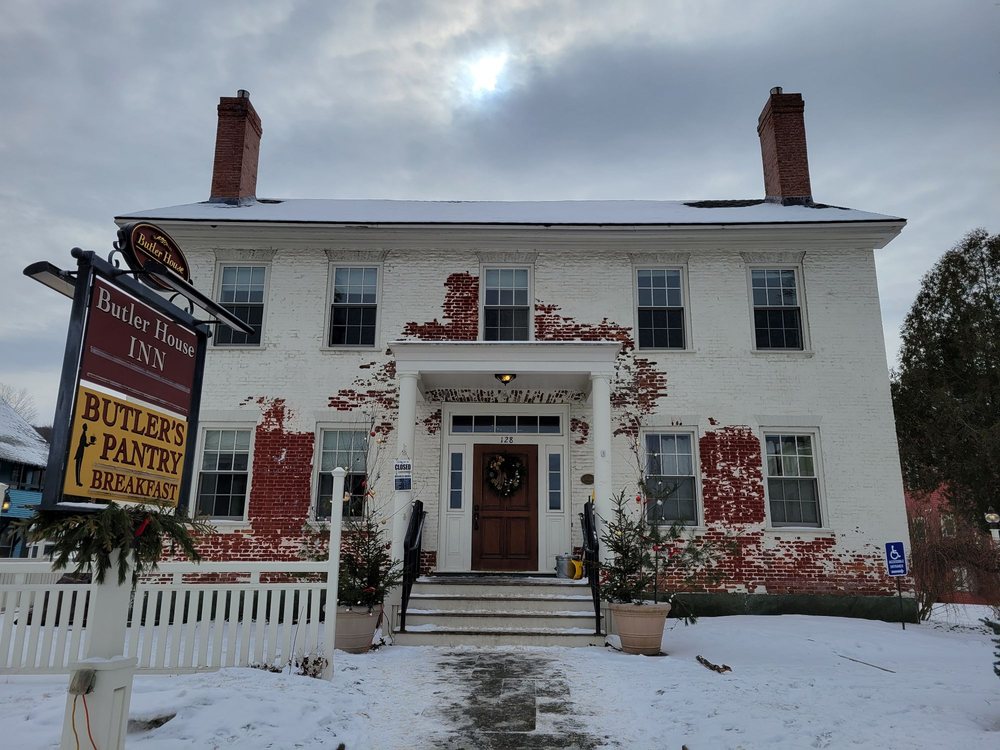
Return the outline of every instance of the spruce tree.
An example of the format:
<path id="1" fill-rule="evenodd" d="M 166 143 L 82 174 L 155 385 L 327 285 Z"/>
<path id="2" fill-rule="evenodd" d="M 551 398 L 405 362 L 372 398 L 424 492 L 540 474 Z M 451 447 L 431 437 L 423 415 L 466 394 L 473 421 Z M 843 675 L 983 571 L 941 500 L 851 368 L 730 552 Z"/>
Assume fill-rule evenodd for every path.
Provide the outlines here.
<path id="1" fill-rule="evenodd" d="M 983 229 L 976 229 L 945 254 L 922 280 L 921 289 L 903 325 L 899 369 L 893 374 L 892 393 L 904 479 L 908 489 L 926 491 L 942 488 L 955 510 L 982 527 L 983 515 L 989 506 L 1000 507 L 1000 235 L 991 236 Z"/>

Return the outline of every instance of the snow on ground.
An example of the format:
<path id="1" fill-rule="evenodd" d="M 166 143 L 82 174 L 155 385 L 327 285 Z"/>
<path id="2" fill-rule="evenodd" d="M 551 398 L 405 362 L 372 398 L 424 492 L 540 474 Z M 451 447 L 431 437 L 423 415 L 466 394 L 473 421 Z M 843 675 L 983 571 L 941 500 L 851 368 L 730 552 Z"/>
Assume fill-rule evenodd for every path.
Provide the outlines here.
<path id="1" fill-rule="evenodd" d="M 598 747 L 709 750 L 725 748 L 960 748 L 968 750 L 1000 748 L 1000 680 L 992 673 L 992 642 L 978 621 L 987 608 L 948 607 L 920 626 L 824 617 L 775 616 L 704 618 L 689 628 L 671 620 L 664 637 L 665 657 L 639 657 L 599 648 L 503 648 L 504 655 L 529 661 L 551 660 L 547 667 L 567 681 L 574 729 L 595 738 Z M 340 741 L 350 750 L 434 747 L 450 729 L 441 705 L 455 700 L 458 692 L 447 654 L 477 650 L 418 647 L 390 647 L 365 655 L 336 654 L 334 683 L 244 668 L 181 676 L 140 676 L 135 680 L 131 717 L 144 720 L 175 712 L 177 716 L 158 728 L 128 735 L 127 747 L 145 750 L 176 748 L 335 748 Z M 66 676 L 1 676 L 0 681 L 0 724 L 4 746 L 25 749 L 57 747 L 65 697 Z M 698 664 L 696 655 L 733 669 L 721 675 Z"/>

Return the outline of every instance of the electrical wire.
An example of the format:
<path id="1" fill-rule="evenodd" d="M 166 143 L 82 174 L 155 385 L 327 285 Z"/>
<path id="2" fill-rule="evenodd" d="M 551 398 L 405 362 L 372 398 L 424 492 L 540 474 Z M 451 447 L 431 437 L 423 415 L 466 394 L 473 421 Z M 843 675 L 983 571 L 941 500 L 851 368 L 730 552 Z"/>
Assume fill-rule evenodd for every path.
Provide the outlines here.
<path id="1" fill-rule="evenodd" d="M 74 694 L 71 716 L 71 727 L 75 740 L 76 750 L 80 750 L 80 743 L 79 736 L 76 729 L 75 722 L 77 700 L 79 696 Z"/>
<path id="2" fill-rule="evenodd" d="M 93 750 L 99 750 L 92 736 L 89 716 L 89 712 L 85 695 L 83 695 L 82 699 L 84 707 L 86 722 L 87 733 L 91 743 Z"/>

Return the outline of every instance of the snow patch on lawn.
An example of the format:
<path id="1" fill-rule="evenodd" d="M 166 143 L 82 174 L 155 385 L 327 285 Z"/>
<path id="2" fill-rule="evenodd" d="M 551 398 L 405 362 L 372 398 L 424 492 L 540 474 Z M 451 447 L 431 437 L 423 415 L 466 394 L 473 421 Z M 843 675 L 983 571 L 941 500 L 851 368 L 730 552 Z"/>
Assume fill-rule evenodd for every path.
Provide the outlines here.
<path id="1" fill-rule="evenodd" d="M 664 657 L 629 656 L 607 648 L 557 648 L 505 647 L 501 649 L 389 647 L 364 655 L 336 654 L 334 682 L 250 669 L 233 669 L 178 676 L 139 676 L 135 681 L 131 717 L 143 720 L 176 712 L 162 727 L 128 735 L 129 750 L 188 748 L 335 748 L 342 741 L 348 750 L 413 748 L 449 729 L 438 708 L 456 699 L 454 683 L 440 667 L 447 653 L 502 651 L 528 660 L 546 658 L 566 679 L 575 726 L 608 747 L 720 749 L 725 748 L 900 748 L 959 747 L 965 750 L 1000 748 L 1000 682 L 992 671 L 992 643 L 977 621 L 988 608 L 955 607 L 936 611 L 930 623 L 917 626 L 841 618 L 797 616 L 750 616 L 703 618 L 693 627 L 670 621 L 663 638 Z M 66 676 L 0 676 L 0 713 L 4 746 L 28 750 L 58 746 L 67 680 Z M 721 675 L 696 662 L 696 655 L 733 669 Z"/>

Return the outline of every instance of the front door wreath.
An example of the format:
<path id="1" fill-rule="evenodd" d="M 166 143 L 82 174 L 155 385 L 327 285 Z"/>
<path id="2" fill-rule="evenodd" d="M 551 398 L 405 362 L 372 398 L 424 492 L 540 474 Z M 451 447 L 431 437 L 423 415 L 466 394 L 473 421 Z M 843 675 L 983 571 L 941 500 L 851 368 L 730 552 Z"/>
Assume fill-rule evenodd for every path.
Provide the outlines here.
<path id="1" fill-rule="evenodd" d="M 499 497 L 508 498 L 517 492 L 522 485 L 526 471 L 524 465 L 520 458 L 514 455 L 504 453 L 491 455 L 486 468 L 486 478 L 489 484 Z"/>

